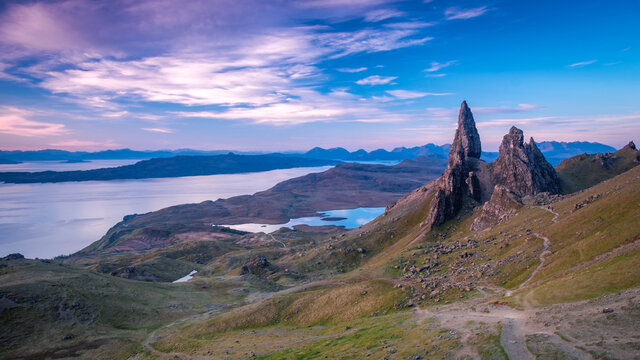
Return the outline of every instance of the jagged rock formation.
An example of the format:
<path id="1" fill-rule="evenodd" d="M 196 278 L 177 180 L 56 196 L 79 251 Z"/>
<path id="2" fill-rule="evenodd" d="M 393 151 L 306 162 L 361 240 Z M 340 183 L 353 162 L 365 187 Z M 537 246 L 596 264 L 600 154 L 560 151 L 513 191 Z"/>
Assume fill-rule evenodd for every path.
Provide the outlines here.
<path id="1" fill-rule="evenodd" d="M 265 276 L 277 271 L 278 267 L 270 263 L 265 256 L 258 254 L 245 263 L 242 267 L 240 273 L 242 275 L 248 275 Z"/>
<path id="2" fill-rule="evenodd" d="M 504 186 L 500 184 L 496 185 L 490 200 L 484 204 L 480 210 L 480 214 L 475 219 L 471 227 L 471 231 L 479 231 L 509 219 L 515 215 L 520 207 L 522 206 L 520 197 Z"/>
<path id="3" fill-rule="evenodd" d="M 500 149 L 499 156 L 494 162 L 488 165 L 479 159 L 481 152 L 481 143 L 472 113 L 465 100 L 461 106 L 455 138 L 450 150 L 448 166 L 443 174 L 430 188 L 433 194 L 429 214 L 423 225 L 429 229 L 455 217 L 467 199 L 470 206 L 476 206 L 488 200 L 473 226 L 473 230 L 480 230 L 503 220 L 515 211 L 514 204 L 519 204 L 521 197 L 546 192 L 557 195 L 561 190 L 560 181 L 554 169 L 546 160 L 532 138 L 529 143 L 524 143 L 523 131 L 512 126 L 508 134 L 504 136 Z"/>
<path id="4" fill-rule="evenodd" d="M 549 192 L 553 194 L 560 193 L 561 189 L 560 182 L 554 169 L 546 160 L 536 145 L 532 137 L 529 143 L 524 143 L 523 131 L 513 126 L 507 135 L 505 135 L 501 144 L 499 152 L 499 156 L 490 166 L 493 183 L 503 185 L 519 196 L 533 195 L 542 192 Z"/>
<path id="5" fill-rule="evenodd" d="M 468 195 L 477 201 L 481 200 L 481 192 L 480 183 L 476 174 L 481 153 L 481 144 L 473 116 L 466 102 L 463 101 L 460 109 L 456 134 L 450 149 L 448 166 L 443 175 L 436 181 L 435 194 L 430 206 L 431 210 L 427 219 L 423 224 L 430 228 L 439 225 L 454 217 L 462 206 L 464 197 Z"/>

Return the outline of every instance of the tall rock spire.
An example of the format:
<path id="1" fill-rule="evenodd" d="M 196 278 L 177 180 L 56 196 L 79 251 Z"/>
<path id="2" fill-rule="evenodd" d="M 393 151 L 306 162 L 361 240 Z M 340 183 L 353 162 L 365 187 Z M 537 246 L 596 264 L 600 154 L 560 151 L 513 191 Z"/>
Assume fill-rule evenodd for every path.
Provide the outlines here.
<path id="1" fill-rule="evenodd" d="M 463 101 L 460 108 L 458 120 L 458 126 L 454 140 L 450 150 L 450 155 L 455 152 L 456 153 L 462 150 L 465 158 L 480 158 L 481 154 L 481 144 L 480 137 L 476 128 L 475 121 L 472 113 L 465 100 Z"/>
<path id="2" fill-rule="evenodd" d="M 424 224 L 430 228 L 441 224 L 455 216 L 462 206 L 464 196 L 468 195 L 479 201 L 481 196 L 479 181 L 475 172 L 480 161 L 481 147 L 480 138 L 476 128 L 474 118 L 466 102 L 464 100 L 461 105 L 455 137 L 450 149 L 448 167 L 436 183 L 434 198 L 430 205 L 430 212 Z"/>

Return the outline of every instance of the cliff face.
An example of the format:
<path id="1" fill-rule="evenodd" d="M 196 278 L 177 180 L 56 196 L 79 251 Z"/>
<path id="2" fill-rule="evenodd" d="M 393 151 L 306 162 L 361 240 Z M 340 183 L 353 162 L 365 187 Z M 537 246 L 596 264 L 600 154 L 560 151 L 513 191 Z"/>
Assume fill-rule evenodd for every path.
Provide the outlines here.
<path id="1" fill-rule="evenodd" d="M 529 143 L 524 143 L 523 131 L 513 126 L 507 135 L 505 135 L 501 144 L 499 152 L 499 156 L 490 166 L 491 177 L 494 184 L 499 184 L 504 186 L 519 196 L 534 195 L 541 192 L 549 192 L 553 194 L 560 193 L 561 189 L 560 182 L 554 169 L 546 160 L 532 138 Z"/>
<path id="2" fill-rule="evenodd" d="M 429 216 L 424 224 L 430 228 L 441 224 L 455 216 L 462 206 L 464 198 L 467 195 L 479 201 L 481 197 L 480 183 L 476 174 L 480 160 L 481 148 L 480 138 L 476 128 L 474 118 L 466 102 L 464 100 L 460 109 L 455 137 L 450 149 L 448 165 L 442 176 L 437 180 L 434 188 L 435 194 L 430 206 Z"/>
<path id="3" fill-rule="evenodd" d="M 444 173 L 431 187 L 433 194 L 428 217 L 423 224 L 429 228 L 440 225 L 456 216 L 467 199 L 472 206 L 479 205 L 488 200 L 480 220 L 474 226 L 474 230 L 480 230 L 493 224 L 508 215 L 519 201 L 520 197 L 545 192 L 556 194 L 561 192 L 560 182 L 554 169 L 546 160 L 532 138 L 529 143 L 524 143 L 523 131 L 512 126 L 508 134 L 504 136 L 500 149 L 499 156 L 494 162 L 488 165 L 480 160 L 481 144 L 473 116 L 466 102 L 463 102 L 460 109 L 455 137 L 449 153 L 448 165 Z"/>

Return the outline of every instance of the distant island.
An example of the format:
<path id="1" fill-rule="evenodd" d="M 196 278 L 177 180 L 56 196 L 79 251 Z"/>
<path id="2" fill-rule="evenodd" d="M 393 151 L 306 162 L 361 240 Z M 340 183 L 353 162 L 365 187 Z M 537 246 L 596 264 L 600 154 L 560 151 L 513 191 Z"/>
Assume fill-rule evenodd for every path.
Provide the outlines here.
<path id="1" fill-rule="evenodd" d="M 18 164 L 22 162 L 11 160 L 0 158 L 0 164 Z"/>
<path id="2" fill-rule="evenodd" d="M 0 172 L 0 181 L 7 183 L 50 183 L 76 181 L 159 178 L 255 172 L 301 167 L 308 167 L 334 165 L 339 162 L 333 160 L 313 159 L 289 156 L 275 155 L 238 155 L 231 153 L 225 155 L 203 156 L 177 156 L 169 158 L 158 158 L 140 161 L 135 164 L 111 168 L 105 168 L 80 171 L 73 171 L 15 172 Z"/>

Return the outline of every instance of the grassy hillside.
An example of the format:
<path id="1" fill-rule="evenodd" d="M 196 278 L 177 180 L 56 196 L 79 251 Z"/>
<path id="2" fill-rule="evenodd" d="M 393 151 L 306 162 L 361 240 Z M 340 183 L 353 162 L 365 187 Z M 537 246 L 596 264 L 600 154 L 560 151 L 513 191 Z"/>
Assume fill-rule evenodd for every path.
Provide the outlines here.
<path id="1" fill-rule="evenodd" d="M 4 359 L 73 357 L 81 354 L 85 358 L 125 358 L 131 353 L 141 350 L 140 343 L 150 331 L 168 322 L 211 309 L 219 309 L 240 300 L 244 296 L 240 291 L 247 286 L 239 281 L 218 281 L 209 279 L 179 284 L 150 283 L 124 279 L 47 261 L 18 259 L 0 261 L 0 298 L 2 302 L 2 310 L 0 314 L 0 358 Z"/>
<path id="2" fill-rule="evenodd" d="M 634 145 L 632 143 L 613 153 L 584 154 L 575 156 L 561 162 L 556 168 L 559 176 L 562 181 L 563 189 L 564 193 L 571 193 L 588 188 L 631 169 L 640 163 L 640 151 L 636 150 Z"/>
<path id="3" fill-rule="evenodd" d="M 166 248 L 113 252 L 98 261 L 90 254 L 65 260 L 66 264 L 29 260 L 3 260 L 0 266 L 0 324 L 4 327 L 1 352 L 3 358 L 68 356 L 122 358 L 135 354 L 140 358 L 200 357 L 286 359 L 327 358 L 457 358 L 474 357 L 504 359 L 515 351 L 507 340 L 526 330 L 528 338 L 518 338 L 537 354 L 551 353 L 571 359 L 575 346 L 567 347 L 558 333 L 572 319 L 584 319 L 584 305 L 575 305 L 573 315 L 545 318 L 541 306 L 563 307 L 566 302 L 595 301 L 596 306 L 609 296 L 626 301 L 620 293 L 640 286 L 640 166 L 583 191 L 560 197 L 540 196 L 526 199 L 513 217 L 479 233 L 469 229 L 480 212 L 468 202 L 458 217 L 428 232 L 422 225 L 433 197 L 429 185 L 419 188 L 388 208 L 385 214 L 361 228 L 345 231 L 333 228 L 284 230 L 271 234 L 234 234 L 224 238 L 214 232 L 176 232 Z M 614 317 L 593 320 L 631 335 L 625 346 L 591 340 L 599 325 L 583 320 L 571 324 L 595 330 L 573 331 L 571 341 L 601 357 L 619 358 L 634 352 L 633 323 L 640 315 L 631 299 L 628 306 L 615 308 L 630 321 Z M 169 278 L 195 265 L 199 272 L 194 280 L 181 284 L 133 281 L 96 272 L 110 268 L 123 269 L 133 266 Z M 260 254 L 271 263 L 263 273 L 248 274 L 242 269 Z M 514 329 L 521 317 L 540 322 L 540 328 Z M 46 339 L 32 347 L 33 338 Z M 542 324 L 557 324 L 553 331 Z"/>

